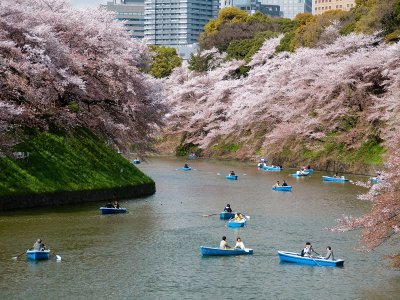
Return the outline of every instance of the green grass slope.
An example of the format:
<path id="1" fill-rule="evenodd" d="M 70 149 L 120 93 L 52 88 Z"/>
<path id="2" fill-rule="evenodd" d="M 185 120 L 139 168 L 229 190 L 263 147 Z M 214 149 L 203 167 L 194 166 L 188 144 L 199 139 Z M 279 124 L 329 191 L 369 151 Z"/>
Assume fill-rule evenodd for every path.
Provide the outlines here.
<path id="1" fill-rule="evenodd" d="M 6 157 L 0 157 L 0 196 L 67 191 L 73 191 L 114 188 L 131 186 L 149 183 L 153 183 L 152 179 L 148 177 L 115 151 L 88 131 L 80 129 L 68 136 L 49 133 L 40 133 L 16 147 L 15 151 L 30 152 L 27 158 L 14 160 Z"/>

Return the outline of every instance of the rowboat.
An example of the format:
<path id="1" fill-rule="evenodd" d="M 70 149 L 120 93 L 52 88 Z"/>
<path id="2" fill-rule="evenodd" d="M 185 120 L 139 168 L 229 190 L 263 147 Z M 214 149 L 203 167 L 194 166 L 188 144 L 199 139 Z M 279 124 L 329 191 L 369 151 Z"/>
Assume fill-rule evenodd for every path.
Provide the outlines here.
<path id="1" fill-rule="evenodd" d="M 339 266 L 343 266 L 344 262 L 345 261 L 341 259 L 333 260 L 327 260 L 323 258 L 319 257 L 319 258 L 306 257 L 302 257 L 299 253 L 288 252 L 284 251 L 278 251 L 278 255 L 281 262 L 288 262 L 293 263 L 304 264 L 314 266 L 333 266 L 331 267 Z"/>
<path id="2" fill-rule="evenodd" d="M 221 212 L 220 215 L 220 219 L 223 220 L 230 219 L 234 217 L 235 215 L 235 213 L 227 212 Z"/>
<path id="3" fill-rule="evenodd" d="M 226 179 L 231 180 L 237 180 L 238 179 L 238 175 L 228 175 L 227 174 Z"/>
<path id="4" fill-rule="evenodd" d="M 180 169 L 180 170 L 187 171 L 189 171 L 193 169 L 190 167 L 183 167 L 181 168 Z"/>
<path id="5" fill-rule="evenodd" d="M 244 227 L 246 224 L 246 220 L 247 219 L 243 218 L 239 221 L 235 221 L 234 219 L 231 219 L 225 224 L 229 227 L 233 228 Z"/>
<path id="6" fill-rule="evenodd" d="M 242 249 L 221 249 L 217 247 L 212 247 L 200 246 L 200 251 L 203 256 L 220 256 L 239 255 L 249 255 L 253 254 L 253 249 L 248 248 Z"/>
<path id="7" fill-rule="evenodd" d="M 132 164 L 139 164 L 142 162 L 138 159 L 136 159 L 132 161 Z"/>
<path id="8" fill-rule="evenodd" d="M 280 171 L 283 169 L 280 167 L 264 166 L 263 169 L 267 171 Z"/>
<path id="9" fill-rule="evenodd" d="M 314 172 L 314 169 L 304 169 L 303 172 L 307 172 L 310 173 Z"/>
<path id="10" fill-rule="evenodd" d="M 126 208 L 114 208 L 100 207 L 101 214 L 117 214 L 126 213 Z"/>
<path id="11" fill-rule="evenodd" d="M 377 183 L 382 182 L 382 179 L 381 179 L 377 177 L 373 177 L 369 179 L 371 180 L 370 181 L 373 183 Z"/>
<path id="12" fill-rule="evenodd" d="M 334 177 L 326 176 L 322 176 L 323 181 L 338 182 L 347 182 L 350 180 L 343 177 Z"/>
<path id="13" fill-rule="evenodd" d="M 292 186 L 276 186 L 272 187 L 272 190 L 277 191 L 292 191 Z"/>
<path id="14" fill-rule="evenodd" d="M 310 175 L 310 173 L 305 172 L 303 173 L 295 173 L 291 174 L 291 176 L 296 177 L 305 177 Z"/>
<path id="15" fill-rule="evenodd" d="M 50 256 L 50 250 L 41 250 L 43 251 L 35 250 L 27 250 L 26 254 L 27 258 L 27 259 L 32 260 L 48 260 Z"/>

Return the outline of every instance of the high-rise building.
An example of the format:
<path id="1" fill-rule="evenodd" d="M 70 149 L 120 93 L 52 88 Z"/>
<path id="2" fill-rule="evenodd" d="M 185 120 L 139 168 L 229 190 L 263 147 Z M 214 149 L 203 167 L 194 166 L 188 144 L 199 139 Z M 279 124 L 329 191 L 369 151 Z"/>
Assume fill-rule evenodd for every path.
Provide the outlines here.
<path id="1" fill-rule="evenodd" d="M 312 13 L 312 4 L 314 0 L 260 0 L 262 5 L 263 4 L 268 5 L 274 4 L 272 5 L 279 5 L 280 7 L 280 13 L 282 17 L 293 19 L 297 14 L 302 13 Z"/>
<path id="2" fill-rule="evenodd" d="M 115 12 L 116 13 L 115 20 L 125 21 L 125 26 L 127 30 L 133 38 L 144 38 L 144 0 L 121 0 L 119 1 L 115 0 L 111 2 L 107 2 L 107 5 L 103 6 L 108 10 Z"/>
<path id="3" fill-rule="evenodd" d="M 279 17 L 280 15 L 280 9 L 279 5 L 271 5 L 261 4 L 260 0 L 220 0 L 220 7 L 221 9 L 227 7 L 234 7 L 238 8 L 247 12 L 251 15 L 255 13 L 256 11 L 260 11 L 265 14 L 274 17 Z"/>
<path id="4" fill-rule="evenodd" d="M 145 36 L 150 44 L 158 45 L 175 46 L 192 44 L 197 42 L 200 33 L 204 31 L 204 26 L 211 19 L 217 17 L 219 0 L 145 0 Z"/>
<path id="5" fill-rule="evenodd" d="M 329 10 L 343 10 L 347 11 L 355 7 L 355 0 L 314 0 L 314 14 L 321 14 Z"/>

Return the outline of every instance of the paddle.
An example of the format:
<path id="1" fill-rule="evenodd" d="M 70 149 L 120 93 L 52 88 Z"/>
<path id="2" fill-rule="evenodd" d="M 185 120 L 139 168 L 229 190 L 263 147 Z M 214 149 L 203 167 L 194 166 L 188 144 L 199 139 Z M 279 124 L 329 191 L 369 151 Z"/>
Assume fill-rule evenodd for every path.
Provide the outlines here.
<path id="1" fill-rule="evenodd" d="M 21 256 L 26 253 L 25 251 L 20 254 L 16 256 L 12 257 L 12 260 L 16 260 Z"/>
<path id="2" fill-rule="evenodd" d="M 318 262 L 311 256 L 309 257 L 315 262 L 317 266 L 321 266 L 322 265 L 318 264 Z"/>
<path id="3" fill-rule="evenodd" d="M 216 215 L 219 215 L 219 213 L 213 213 L 215 214 L 203 215 L 203 217 L 208 217 Z"/>
<path id="4" fill-rule="evenodd" d="M 56 259 L 56 261 L 61 261 L 62 260 L 61 256 L 56 254 L 52 252 L 51 251 L 51 255 L 53 255 Z"/>

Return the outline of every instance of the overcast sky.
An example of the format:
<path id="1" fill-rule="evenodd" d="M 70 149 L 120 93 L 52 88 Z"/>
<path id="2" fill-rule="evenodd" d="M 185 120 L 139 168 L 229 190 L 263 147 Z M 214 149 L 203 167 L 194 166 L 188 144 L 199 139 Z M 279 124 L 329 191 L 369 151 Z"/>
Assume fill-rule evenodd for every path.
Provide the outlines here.
<path id="1" fill-rule="evenodd" d="M 113 0 L 70 0 L 73 6 L 78 8 L 91 7 L 95 7 L 101 4 L 105 4 L 108 2 L 106 1 L 111 1 Z"/>

